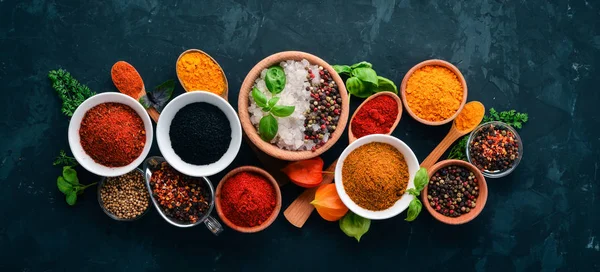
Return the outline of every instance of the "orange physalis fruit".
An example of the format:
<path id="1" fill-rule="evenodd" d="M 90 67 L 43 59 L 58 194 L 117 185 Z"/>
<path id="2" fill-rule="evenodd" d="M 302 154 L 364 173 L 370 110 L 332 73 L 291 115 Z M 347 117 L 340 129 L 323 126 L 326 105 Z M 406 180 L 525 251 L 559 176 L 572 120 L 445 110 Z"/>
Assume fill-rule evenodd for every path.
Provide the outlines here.
<path id="1" fill-rule="evenodd" d="M 314 205 L 317 211 L 322 218 L 328 221 L 336 221 L 342 218 L 348 211 L 348 209 L 341 200 L 337 192 L 335 184 L 325 184 L 318 188 L 315 195 L 315 199 L 310 204 Z"/>
<path id="2" fill-rule="evenodd" d="M 324 162 L 319 156 L 315 158 L 309 159 L 290 163 L 284 168 L 282 170 L 290 179 L 294 183 L 299 186 L 307 188 L 316 187 L 322 182 L 323 178 L 322 174 Z"/>

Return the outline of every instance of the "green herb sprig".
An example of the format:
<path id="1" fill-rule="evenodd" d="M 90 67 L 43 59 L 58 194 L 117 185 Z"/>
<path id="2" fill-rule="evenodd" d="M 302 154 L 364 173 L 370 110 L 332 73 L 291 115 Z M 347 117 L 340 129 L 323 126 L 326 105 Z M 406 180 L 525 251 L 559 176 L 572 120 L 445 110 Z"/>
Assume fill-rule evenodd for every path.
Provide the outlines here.
<path id="1" fill-rule="evenodd" d="M 521 129 L 524 123 L 528 122 L 528 114 L 526 113 L 517 112 L 516 110 L 512 110 L 497 112 L 494 108 L 490 108 L 488 115 L 485 115 L 481 123 L 484 123 L 494 121 L 498 121 L 503 122 L 517 129 Z M 466 148 L 469 135 L 466 135 L 450 149 L 448 159 L 467 160 L 466 153 Z"/>
<path id="2" fill-rule="evenodd" d="M 420 193 L 428 183 L 429 179 L 428 174 L 426 168 L 421 167 L 415 174 L 414 182 L 415 188 L 411 188 L 406 191 L 410 194 L 414 196 L 413 200 L 409 204 L 407 214 L 406 221 L 414 221 L 422 210 L 422 204 L 419 199 Z"/>
<path id="3" fill-rule="evenodd" d="M 262 117 L 259 123 L 259 128 L 258 130 L 259 134 L 263 140 L 269 142 L 277 135 L 278 127 L 278 123 L 276 117 L 286 117 L 291 115 L 295 111 L 295 106 L 291 106 L 277 105 L 280 97 L 275 96 L 283 91 L 286 83 L 286 78 L 283 69 L 279 66 L 273 66 L 266 71 L 265 82 L 268 90 L 272 93 L 273 97 L 269 99 L 258 88 L 254 87 L 251 92 L 251 95 L 258 107 L 262 108 L 263 111 L 269 113 L 269 114 Z"/>
<path id="4" fill-rule="evenodd" d="M 87 86 L 80 83 L 74 78 L 72 77 L 70 73 L 63 69 L 51 70 L 48 75 L 53 87 L 62 101 L 61 111 L 67 116 L 72 116 L 74 112 L 81 103 L 91 96 L 96 95 Z"/>
<path id="5" fill-rule="evenodd" d="M 54 166 L 62 165 L 65 166 L 69 166 L 73 167 L 77 165 L 79 165 L 78 164 L 75 158 L 73 157 L 68 156 L 64 150 L 60 150 L 60 152 L 53 163 Z"/>
<path id="6" fill-rule="evenodd" d="M 352 212 L 348 212 L 343 218 L 339 220 L 339 224 L 340 228 L 346 235 L 350 237 L 354 237 L 360 243 L 360 238 L 370 229 L 371 220 L 367 219 L 355 214 Z"/>
<path id="7" fill-rule="evenodd" d="M 66 202 L 71 206 L 75 205 L 77 200 L 77 196 L 83 194 L 83 191 L 87 188 L 97 184 L 97 182 L 90 184 L 86 185 L 80 184 L 77 176 L 77 172 L 70 166 L 64 166 L 63 169 L 62 176 L 57 177 L 57 186 L 60 191 L 65 195 Z"/>
<path id="8" fill-rule="evenodd" d="M 365 98 L 375 93 L 387 91 L 398 94 L 397 86 L 391 80 L 377 75 L 376 71 L 372 68 L 372 64 L 363 60 L 362 62 L 357 63 L 350 66 L 346 65 L 333 65 L 334 70 L 339 74 L 348 77 L 346 81 L 346 87 L 350 95 L 356 96 L 360 98 Z"/>

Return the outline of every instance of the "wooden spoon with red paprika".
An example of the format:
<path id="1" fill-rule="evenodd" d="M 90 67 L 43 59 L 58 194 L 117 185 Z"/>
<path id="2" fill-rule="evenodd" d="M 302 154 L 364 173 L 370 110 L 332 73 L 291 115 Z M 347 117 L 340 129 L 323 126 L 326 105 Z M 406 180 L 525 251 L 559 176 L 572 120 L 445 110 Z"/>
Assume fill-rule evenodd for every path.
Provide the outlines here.
<path id="1" fill-rule="evenodd" d="M 130 64 L 124 61 L 118 61 L 112 66 L 111 71 L 111 77 L 113 82 L 116 87 L 120 92 L 129 96 L 139 101 L 140 98 L 146 95 L 145 87 L 142 79 L 140 75 L 134 67 Z M 148 107 L 146 110 L 151 118 L 157 123 L 160 114 L 156 109 L 152 107 Z"/>
<path id="2" fill-rule="evenodd" d="M 301 195 L 296 198 L 284 212 L 285 218 L 293 225 L 299 228 L 301 228 L 307 220 L 314 209 L 314 207 L 311 203 L 314 199 L 318 187 L 305 189 L 305 190 Z M 364 106 L 372 100 L 383 95 L 393 98 L 397 105 L 398 111 L 396 118 L 394 122 L 387 133 L 381 133 L 389 135 L 394 131 L 400 120 L 402 115 L 402 103 L 400 99 L 396 94 L 389 92 L 380 92 L 371 96 L 361 103 L 350 119 L 349 131 L 348 134 L 350 143 L 354 142 L 357 138 L 352 131 L 352 124 L 356 115 L 362 108 Z M 323 174 L 323 180 L 320 185 L 328 184 L 333 182 L 334 176 L 332 173 L 335 169 L 337 163 L 337 159 L 328 167 Z"/>

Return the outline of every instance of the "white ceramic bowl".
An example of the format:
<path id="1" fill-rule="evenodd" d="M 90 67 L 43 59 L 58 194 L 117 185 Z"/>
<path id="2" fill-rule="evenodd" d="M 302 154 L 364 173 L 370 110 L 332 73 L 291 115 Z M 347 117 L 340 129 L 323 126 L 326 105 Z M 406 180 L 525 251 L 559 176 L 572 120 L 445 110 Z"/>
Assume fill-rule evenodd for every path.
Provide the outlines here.
<path id="1" fill-rule="evenodd" d="M 100 176 L 112 177 L 122 175 L 132 171 L 142 163 L 150 151 L 153 139 L 153 129 L 151 120 L 146 111 L 139 102 L 128 96 L 120 93 L 112 92 L 106 92 L 92 96 L 79 105 L 71 118 L 68 131 L 68 138 L 71 151 L 80 165 L 90 172 Z M 84 150 L 81 145 L 79 131 L 82 119 L 87 111 L 96 106 L 107 102 L 112 102 L 124 104 L 132 108 L 142 119 L 146 133 L 146 140 L 144 148 L 140 156 L 131 163 L 125 166 L 119 167 L 108 167 L 95 162 Z"/>
<path id="2" fill-rule="evenodd" d="M 213 175 L 221 171 L 231 164 L 235 158 L 241 146 L 242 132 L 240 122 L 235 111 L 228 102 L 221 97 L 208 92 L 192 91 L 180 95 L 167 104 L 167 105 L 161 113 L 157 126 L 157 140 L 158 146 L 163 156 L 168 163 L 178 171 L 186 175 L 196 177 Z M 172 120 L 177 112 L 186 105 L 197 102 L 205 102 L 213 105 L 219 108 L 225 115 L 229 121 L 232 133 L 231 137 L 232 139 L 225 154 L 217 161 L 208 165 L 193 165 L 182 160 L 175 152 L 172 147 L 169 132 Z"/>
<path id="3" fill-rule="evenodd" d="M 335 170 L 336 189 L 343 203 L 354 213 L 362 217 L 375 220 L 387 219 L 395 216 L 401 213 L 407 208 L 414 197 L 406 192 L 395 204 L 386 210 L 376 211 L 368 210 L 357 205 L 347 194 L 343 186 L 342 171 L 345 160 L 350 153 L 357 148 L 368 143 L 377 142 L 389 144 L 398 149 L 403 155 L 406 161 L 410 175 L 407 188 L 414 188 L 414 177 L 420 166 L 416 157 L 412 150 L 402 141 L 392 136 L 380 134 L 375 134 L 363 137 L 350 144 L 343 152 L 338 160 Z"/>

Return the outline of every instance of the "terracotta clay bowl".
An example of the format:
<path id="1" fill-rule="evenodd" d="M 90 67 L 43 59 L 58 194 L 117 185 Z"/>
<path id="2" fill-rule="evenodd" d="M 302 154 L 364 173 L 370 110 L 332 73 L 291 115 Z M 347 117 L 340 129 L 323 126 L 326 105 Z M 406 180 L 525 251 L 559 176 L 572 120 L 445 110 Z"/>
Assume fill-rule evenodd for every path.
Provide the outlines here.
<path id="1" fill-rule="evenodd" d="M 397 126 L 399 122 L 401 119 L 403 109 L 402 104 L 402 102 L 399 97 L 395 94 L 391 92 L 379 92 L 369 97 L 364 101 L 360 104 L 360 105 L 354 112 L 351 118 L 350 119 L 348 136 L 349 134 L 349 142 L 351 143 L 357 139 L 354 135 L 352 131 L 352 121 L 357 113 L 358 112 L 360 111 L 363 106 L 376 97 L 384 95 L 392 97 L 396 102 L 398 106 L 398 113 L 395 121 L 391 127 L 390 128 L 388 133 L 385 133 L 388 135 L 392 133 Z"/>
<path id="2" fill-rule="evenodd" d="M 430 178 L 439 170 L 448 166 L 461 166 L 473 172 L 478 182 L 479 192 L 476 203 L 476 207 L 470 211 L 470 212 L 457 217 L 448 217 L 434 210 L 427 199 L 428 189 L 426 185 L 422 192 L 422 202 L 430 214 L 436 219 L 441 222 L 452 225 L 457 225 L 466 223 L 477 217 L 483 209 L 487 201 L 488 191 L 486 180 L 480 171 L 473 165 L 467 162 L 460 160 L 443 160 L 432 166 L 428 171 L 428 177 Z"/>
<path id="3" fill-rule="evenodd" d="M 320 58 L 308 53 L 296 51 L 287 51 L 271 55 L 257 63 L 248 74 L 242 84 L 239 95 L 238 104 L 238 113 L 243 130 L 253 144 L 262 151 L 271 156 L 280 159 L 290 161 L 295 161 L 313 158 L 323 153 L 333 146 L 340 138 L 347 124 L 349 113 L 349 107 L 348 94 L 344 82 L 341 78 L 329 64 Z M 337 85 L 342 102 L 341 108 L 342 112 L 338 121 L 337 128 L 330 136 L 330 139 L 322 146 L 314 151 L 294 151 L 281 149 L 275 145 L 264 141 L 261 139 L 256 129 L 250 120 L 250 115 L 248 111 L 250 93 L 256 79 L 259 77 L 262 70 L 278 64 L 283 61 L 290 60 L 299 61 L 305 59 L 312 65 L 319 65 L 329 71 Z"/>
<path id="4" fill-rule="evenodd" d="M 252 166 L 242 166 L 232 170 L 226 175 L 223 178 L 219 183 L 216 189 L 215 198 L 216 211 L 223 222 L 232 229 L 244 233 L 255 233 L 263 230 L 273 223 L 279 214 L 282 205 L 281 192 L 279 186 L 273 177 L 269 173 L 262 169 Z M 239 226 L 230 221 L 224 214 L 221 205 L 221 190 L 223 185 L 228 179 L 241 172 L 251 172 L 265 177 L 272 185 L 275 191 L 276 197 L 276 205 L 270 217 L 260 225 L 252 227 L 245 227 Z"/>
<path id="5" fill-rule="evenodd" d="M 442 125 L 450 122 L 454 120 L 459 114 L 466 103 L 468 91 L 466 82 L 462 74 L 457 67 L 446 61 L 437 59 L 430 59 L 417 64 L 408 71 L 404 77 L 402 82 L 400 91 L 402 100 L 407 111 L 415 120 L 426 125 L 435 126 Z M 419 69 L 425 66 L 441 66 L 447 68 L 456 74 L 463 88 L 463 96 L 462 101 L 457 111 L 453 115 L 446 119 L 441 121 L 432 121 L 426 120 L 416 115 L 411 109 L 408 104 L 406 96 L 406 89 L 408 81 L 412 74 Z"/>
<path id="6" fill-rule="evenodd" d="M 218 62 L 214 59 L 208 54 L 201 50 L 197 49 L 189 49 L 180 54 L 180 55 L 177 60 L 175 65 L 177 77 L 180 84 L 184 89 L 186 92 L 195 91 L 204 91 L 202 90 L 195 90 L 187 89 L 181 80 L 179 75 L 177 71 L 177 65 L 184 54 L 192 52 L 197 52 L 202 54 L 208 57 L 217 64 L 224 78 L 225 84 L 225 88 L 224 92 L 220 96 L 224 98 L 226 100 L 228 100 L 228 81 L 226 75 L 221 67 Z"/>

